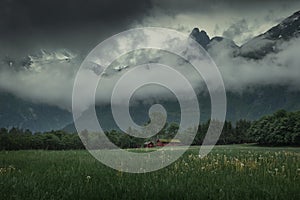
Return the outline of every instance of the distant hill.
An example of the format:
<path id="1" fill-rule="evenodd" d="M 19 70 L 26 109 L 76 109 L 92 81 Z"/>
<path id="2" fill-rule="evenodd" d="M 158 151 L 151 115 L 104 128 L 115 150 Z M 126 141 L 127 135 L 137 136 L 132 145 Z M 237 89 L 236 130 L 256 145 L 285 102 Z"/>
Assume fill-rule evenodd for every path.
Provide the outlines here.
<path id="1" fill-rule="evenodd" d="M 7 93 L 1 92 L 0 95 L 0 127 L 20 127 L 25 129 L 29 129 L 33 131 L 37 131 L 54 130 L 63 128 L 66 124 L 71 123 L 72 119 L 71 114 L 67 111 L 59 108 L 55 106 L 51 106 L 46 104 L 35 103 L 28 101 L 22 99 Z"/>

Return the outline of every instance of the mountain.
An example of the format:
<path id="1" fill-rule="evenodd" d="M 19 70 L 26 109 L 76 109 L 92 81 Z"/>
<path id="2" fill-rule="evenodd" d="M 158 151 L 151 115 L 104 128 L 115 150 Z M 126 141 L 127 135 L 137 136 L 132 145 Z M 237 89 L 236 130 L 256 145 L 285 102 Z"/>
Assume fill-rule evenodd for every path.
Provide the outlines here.
<path id="1" fill-rule="evenodd" d="M 255 120 L 262 116 L 271 114 L 280 109 L 284 109 L 290 111 L 300 110 L 300 92 L 291 91 L 285 86 L 256 86 L 248 89 L 242 93 L 238 93 L 227 91 L 227 110 L 226 119 L 234 122 L 237 120 L 242 119 Z M 111 112 L 110 105 L 100 105 L 95 107 L 99 123 L 104 130 L 119 129 L 115 123 Z M 149 107 L 154 104 L 146 104 L 142 102 L 139 102 L 130 107 L 131 116 L 137 124 L 142 125 L 149 121 L 148 114 Z M 163 105 L 167 112 L 168 116 L 167 121 L 180 123 L 180 108 L 177 101 L 156 100 L 152 103 L 159 103 Z M 198 95 L 199 105 L 201 113 L 200 121 L 204 122 L 210 119 L 210 100 L 209 95 L 206 91 Z M 70 123 L 63 129 L 70 132 L 76 132 L 74 123 Z"/>
<path id="2" fill-rule="evenodd" d="M 0 93 L 0 127 L 17 127 L 34 131 L 44 131 L 60 129 L 72 122 L 72 116 L 70 112 L 61 108 L 43 103 L 34 102 L 20 98 L 10 93 L 3 89 Z M 66 49 L 58 49 L 56 50 L 41 50 L 36 53 L 30 54 L 24 57 L 16 58 L 6 56 L 2 59 L 0 59 L 0 70 L 9 71 L 17 76 L 21 73 L 31 73 L 34 75 L 38 75 L 47 67 L 59 64 L 67 64 L 72 66 L 74 62 L 73 61 L 77 55 Z"/>
<path id="3" fill-rule="evenodd" d="M 199 31 L 199 29 L 198 28 L 194 28 L 191 33 L 190 36 L 192 38 L 198 42 L 202 47 L 206 49 L 208 44 L 210 43 L 210 39 L 206 32 L 203 30 Z"/>
<path id="4" fill-rule="evenodd" d="M 249 59 L 258 60 L 263 58 L 270 53 L 276 54 L 279 50 L 277 46 L 298 37 L 300 33 L 300 10 L 281 22 L 281 23 L 262 34 L 257 36 L 240 46 L 236 45 L 234 41 L 223 37 L 216 37 L 210 38 L 205 31 L 198 28 L 194 28 L 190 35 L 212 55 L 225 53 L 230 55 L 231 58 L 238 57 Z M 280 109 L 285 109 L 291 111 L 300 110 L 300 92 L 291 90 L 288 86 L 282 85 L 261 85 L 257 84 L 239 93 L 235 92 L 227 91 L 227 119 L 233 121 L 243 118 L 253 120 L 267 114 L 270 114 Z M 66 130 L 71 132 L 76 131 L 72 119 L 71 113 L 57 107 L 39 103 L 31 102 L 14 96 L 6 92 L 0 92 L 0 127 L 8 127 L 17 126 L 23 128 L 28 128 L 35 131 L 39 131 L 64 128 Z M 17 65 L 16 63 L 22 63 L 23 68 L 30 69 L 38 71 L 40 64 L 47 63 L 69 62 L 73 58 L 73 54 L 64 52 L 54 53 L 43 51 L 37 55 L 28 56 L 27 60 L 17 61 L 8 57 L 2 60 L 7 67 L 13 67 Z M 101 126 L 105 129 L 113 129 L 117 127 L 113 119 L 109 103 L 106 105 L 97 105 L 96 110 Z M 134 121 L 138 124 L 143 125 L 148 121 L 148 109 L 152 104 L 138 102 L 130 107 L 130 112 Z M 177 101 L 167 101 L 162 99 L 151 102 L 163 104 L 168 112 L 168 121 L 174 121 L 179 122 L 180 118 L 180 113 L 179 106 Z M 206 121 L 210 116 L 210 99 L 206 91 L 198 95 L 201 113 L 201 121 Z M 120 73 L 127 68 L 127 64 L 126 67 L 116 68 L 109 73 Z M 97 69 L 92 64 L 90 69 Z"/>
<path id="5" fill-rule="evenodd" d="M 5 127 L 9 128 L 14 126 L 15 127 L 19 127 L 25 129 L 29 129 L 33 131 L 39 131 L 54 130 L 63 128 L 66 124 L 71 123 L 72 119 L 71 113 L 67 111 L 54 106 L 46 105 L 48 104 L 35 103 L 19 98 L 11 94 L 3 92 L 0 92 L 0 127 Z"/>
<path id="6" fill-rule="evenodd" d="M 260 59 L 270 53 L 275 53 L 278 51 L 277 46 L 283 42 L 288 41 L 292 39 L 300 36 L 300 11 L 296 12 L 292 15 L 284 20 L 279 24 L 278 25 L 271 28 L 271 29 L 264 33 L 252 39 L 246 43 L 241 46 L 240 51 L 240 55 L 244 57 L 256 59 Z"/>
<path id="7" fill-rule="evenodd" d="M 35 71 L 39 72 L 41 70 L 40 67 L 46 64 L 67 63 L 71 62 L 71 61 L 77 57 L 77 55 L 70 51 L 66 49 L 61 49 L 49 51 L 42 49 L 40 51 L 34 54 L 31 54 L 26 56 L 22 58 L 14 58 L 7 56 L 6 56 L 1 60 L 0 61 L 0 67 L 5 68 L 10 68 L 16 70 L 28 70 Z"/>
<path id="8" fill-rule="evenodd" d="M 215 37 L 211 39 L 204 30 L 199 31 L 199 28 L 194 28 L 191 33 L 190 36 L 194 39 L 204 48 L 209 51 L 212 51 L 212 49 L 220 49 L 220 46 L 225 46 L 231 50 L 234 56 L 240 56 L 245 57 L 251 59 L 261 59 L 265 56 L 270 53 L 275 53 L 279 51 L 278 46 L 284 42 L 291 40 L 300 36 L 300 11 L 293 14 L 285 19 L 280 23 L 262 34 L 258 35 L 239 47 L 239 46 L 235 44 L 233 40 L 221 37 Z"/>
<path id="9" fill-rule="evenodd" d="M 240 57 L 257 60 L 262 58 L 269 53 L 275 53 L 278 51 L 272 47 L 292 39 L 298 37 L 300 22 L 299 20 L 300 10 L 281 22 L 281 23 L 262 34 L 252 39 L 240 47 L 232 40 L 222 37 L 216 37 L 210 38 L 204 30 L 199 31 L 199 28 L 194 28 L 189 36 L 197 41 L 200 45 L 208 51 L 212 57 L 219 55 L 223 53 L 229 54 L 229 57 Z M 280 85 L 259 85 L 259 83 L 246 89 L 240 93 L 227 91 L 227 111 L 226 120 L 235 121 L 239 119 L 243 119 L 254 120 L 262 116 L 270 114 L 280 109 L 285 109 L 291 111 L 300 110 L 300 92 L 291 90 L 288 86 Z M 106 129 L 110 129 L 117 128 L 116 124 L 112 123 L 113 119 L 109 105 L 106 105 L 104 109 L 96 108 L 100 125 Z M 141 125 L 149 120 L 147 112 L 150 106 L 150 105 L 139 104 L 131 108 L 132 117 L 134 121 Z M 201 121 L 207 121 L 210 117 L 210 101 L 208 93 L 202 93 L 198 96 L 201 113 Z M 180 116 L 180 111 L 177 104 L 172 101 L 166 102 L 162 100 L 157 102 L 163 104 L 167 109 L 169 115 L 167 120 L 179 122 Z M 73 123 L 65 127 L 65 130 L 74 132 L 76 131 Z"/>

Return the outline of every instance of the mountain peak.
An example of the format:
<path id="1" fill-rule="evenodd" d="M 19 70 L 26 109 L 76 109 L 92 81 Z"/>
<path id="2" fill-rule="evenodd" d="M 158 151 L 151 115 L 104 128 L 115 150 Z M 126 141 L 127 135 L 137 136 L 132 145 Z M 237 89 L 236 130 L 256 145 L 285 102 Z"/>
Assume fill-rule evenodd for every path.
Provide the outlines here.
<path id="1" fill-rule="evenodd" d="M 210 39 L 206 32 L 203 30 L 200 31 L 197 27 L 193 29 L 190 35 L 190 37 L 197 41 L 202 47 L 206 49 L 208 44 L 210 43 Z"/>
<path id="2" fill-rule="evenodd" d="M 266 38 L 274 40 L 279 39 L 281 39 L 288 40 L 299 35 L 300 31 L 300 11 L 297 11 L 292 15 L 283 20 L 281 23 L 267 31 L 264 35 L 266 35 Z"/>

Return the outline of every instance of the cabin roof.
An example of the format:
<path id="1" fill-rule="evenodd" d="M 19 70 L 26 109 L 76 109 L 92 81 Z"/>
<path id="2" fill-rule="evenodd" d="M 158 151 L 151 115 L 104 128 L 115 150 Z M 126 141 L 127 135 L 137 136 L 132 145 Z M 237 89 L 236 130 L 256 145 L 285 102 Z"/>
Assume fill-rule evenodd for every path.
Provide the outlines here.
<path id="1" fill-rule="evenodd" d="M 152 141 L 148 141 L 143 144 L 147 145 L 153 143 Z"/>
<path id="2" fill-rule="evenodd" d="M 158 139 L 157 142 L 170 143 L 179 143 L 182 142 L 178 139 Z"/>

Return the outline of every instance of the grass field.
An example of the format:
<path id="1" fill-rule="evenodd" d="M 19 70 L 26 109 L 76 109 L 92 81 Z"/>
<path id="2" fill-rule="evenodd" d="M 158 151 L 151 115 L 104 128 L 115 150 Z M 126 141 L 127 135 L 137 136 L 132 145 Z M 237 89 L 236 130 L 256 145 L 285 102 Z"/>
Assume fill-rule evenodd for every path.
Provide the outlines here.
<path id="1" fill-rule="evenodd" d="M 238 145 L 230 146 L 218 146 L 205 158 L 199 159 L 197 155 L 199 148 L 194 146 L 180 159 L 166 168 L 155 172 L 143 174 L 131 174 L 119 172 L 105 166 L 92 157 L 87 151 L 0 151 L 0 199 L 28 199 L 32 200 L 39 199 L 163 199 L 300 199 L 300 148 L 272 148 Z"/>

